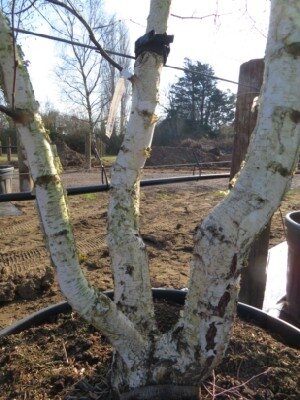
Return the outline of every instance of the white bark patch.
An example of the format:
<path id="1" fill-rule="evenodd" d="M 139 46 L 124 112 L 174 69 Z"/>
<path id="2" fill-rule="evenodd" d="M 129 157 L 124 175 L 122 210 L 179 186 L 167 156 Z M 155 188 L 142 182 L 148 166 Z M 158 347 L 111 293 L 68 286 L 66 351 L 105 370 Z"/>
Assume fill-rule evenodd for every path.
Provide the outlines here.
<path id="1" fill-rule="evenodd" d="M 294 1 L 289 2 L 276 0 L 272 2 L 272 7 L 268 45 L 267 47 L 265 79 L 261 97 L 261 106 L 257 124 L 245 166 L 241 172 L 238 182 L 228 197 L 222 202 L 202 224 L 195 236 L 195 255 L 190 280 L 190 288 L 181 324 L 185 326 L 181 334 L 194 349 L 199 344 L 202 351 L 207 350 L 206 356 L 214 354 L 215 359 L 224 350 L 233 319 L 234 305 L 237 295 L 238 278 L 237 273 L 241 267 L 247 251 L 256 234 L 263 228 L 280 203 L 282 197 L 288 187 L 299 155 L 300 133 L 299 125 L 300 97 L 299 91 L 300 77 L 300 62 L 286 50 L 284 41 L 291 35 L 296 38 L 295 32 L 300 33 L 299 27 L 300 15 L 297 11 L 300 2 Z"/>
<path id="2" fill-rule="evenodd" d="M 112 170 L 111 187 L 112 187 L 108 211 L 108 241 L 114 274 L 115 294 L 115 302 L 134 322 L 141 332 L 149 333 L 155 329 L 154 312 L 149 273 L 148 258 L 145 245 L 139 233 L 139 188 L 141 171 L 150 152 L 154 128 L 157 118 L 155 112 L 158 102 L 160 77 L 163 61 L 161 56 L 151 53 L 145 52 L 138 57 L 135 64 L 135 74 L 133 80 L 133 97 L 130 117 L 126 134 L 115 164 Z M 151 21 L 155 21 L 155 26 L 160 28 L 166 26 L 166 21 L 169 13 L 170 1 L 155 0 L 151 2 Z"/>
<path id="3" fill-rule="evenodd" d="M 52 262 L 56 270 L 61 289 L 71 305 L 79 314 L 102 331 L 118 351 L 124 354 L 124 361 L 129 368 L 133 367 L 136 357 L 141 357 L 147 348 L 147 344 L 128 319 L 118 311 L 114 303 L 104 295 L 91 288 L 83 275 L 79 265 L 75 243 L 69 219 L 69 215 L 64 190 L 58 173 L 57 173 L 50 143 L 38 112 L 38 104 L 35 100 L 27 69 L 17 47 L 16 62 L 13 47 L 11 32 L 5 17 L 0 12 L 0 55 L 1 85 L 8 103 L 12 105 L 13 79 L 13 71 L 16 65 L 15 106 L 15 115 L 16 125 L 26 152 L 31 173 L 35 186 L 38 210 Z"/>

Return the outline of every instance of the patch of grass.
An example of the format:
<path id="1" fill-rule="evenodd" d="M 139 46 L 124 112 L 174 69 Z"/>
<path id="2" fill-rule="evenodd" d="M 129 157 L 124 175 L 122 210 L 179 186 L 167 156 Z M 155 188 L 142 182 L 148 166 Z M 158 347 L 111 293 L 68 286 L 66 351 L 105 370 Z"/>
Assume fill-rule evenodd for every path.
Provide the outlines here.
<path id="1" fill-rule="evenodd" d="M 159 191 L 157 193 L 157 198 L 162 201 L 169 200 L 173 197 L 172 196 L 169 192 Z"/>
<path id="2" fill-rule="evenodd" d="M 283 198 L 283 200 L 287 200 L 294 196 L 299 195 L 300 193 L 300 189 L 298 188 L 294 189 L 291 189 L 286 192 Z"/>
<path id="3" fill-rule="evenodd" d="M 230 192 L 230 190 L 216 190 L 218 191 L 214 191 L 213 194 L 217 197 L 221 198 L 225 198 Z"/>
<path id="4" fill-rule="evenodd" d="M 104 164 L 108 164 L 110 165 L 114 163 L 116 159 L 116 157 L 114 154 L 113 156 L 111 155 L 109 156 L 102 156 L 101 159 Z"/>
<path id="5" fill-rule="evenodd" d="M 2 154 L 1 156 L 0 154 L 0 164 L 9 164 L 9 162 L 7 160 L 7 156 L 6 154 Z M 11 161 L 17 161 L 18 159 L 17 154 L 12 154 L 11 157 Z"/>
<path id="6" fill-rule="evenodd" d="M 93 200 L 97 199 L 97 194 L 93 193 L 85 193 L 87 194 L 83 194 L 82 197 L 87 200 Z"/>

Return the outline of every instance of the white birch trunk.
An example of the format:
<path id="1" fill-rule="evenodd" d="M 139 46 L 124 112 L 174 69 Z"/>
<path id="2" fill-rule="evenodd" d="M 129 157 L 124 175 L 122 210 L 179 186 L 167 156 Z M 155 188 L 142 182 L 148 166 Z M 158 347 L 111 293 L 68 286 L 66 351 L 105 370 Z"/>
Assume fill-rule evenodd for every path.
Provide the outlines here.
<path id="1" fill-rule="evenodd" d="M 218 206 L 211 213 L 198 228 L 195 237 L 195 247 L 189 285 L 189 291 L 182 318 L 172 332 L 161 339 L 156 355 L 160 359 L 165 352 L 167 358 L 173 357 L 175 363 L 173 367 L 182 373 L 187 372 L 191 375 L 191 384 L 195 376 L 203 378 L 221 361 L 226 348 L 235 312 L 239 285 L 239 271 L 244 265 L 251 242 L 268 221 L 279 205 L 284 194 L 289 186 L 299 158 L 300 130 L 300 61 L 300 25 L 299 0 L 272 0 L 265 64 L 264 83 L 261 94 L 261 106 L 253 139 L 249 151 L 246 164 L 241 172 L 238 182 L 227 198 Z M 170 375 L 169 371 L 160 366 L 158 371 L 160 375 L 164 373 Z M 171 342 L 176 331 L 177 343 Z M 178 383 L 184 382 L 179 374 Z M 177 350 L 181 346 L 180 357 Z"/>
<path id="2" fill-rule="evenodd" d="M 69 215 L 64 192 L 61 181 L 56 169 L 50 143 L 38 112 L 38 103 L 34 100 L 34 95 L 27 70 L 22 58 L 20 49 L 18 47 L 14 55 L 12 35 L 6 18 L 0 13 L 0 56 L 1 86 L 9 105 L 13 104 L 11 93 L 15 92 L 15 108 L 12 112 L 17 129 L 27 154 L 28 161 L 34 183 L 38 209 L 46 239 L 47 245 L 50 252 L 52 263 L 55 268 L 60 286 L 62 291 L 74 309 L 90 323 L 102 330 L 117 350 L 124 354 L 124 361 L 129 368 L 133 366 L 135 357 L 141 356 L 147 346 L 142 336 L 137 332 L 132 323 L 120 312 L 112 301 L 89 285 L 83 275 L 79 265 L 75 243 L 69 219 Z M 14 70 L 15 68 L 15 89 L 13 82 Z"/>
<path id="3" fill-rule="evenodd" d="M 150 338 L 154 335 L 156 328 L 149 272 L 148 257 L 145 245 L 139 233 L 139 218 L 140 184 L 141 172 L 147 158 L 150 154 L 154 128 L 157 118 L 155 111 L 158 104 L 160 76 L 163 64 L 163 57 L 154 53 L 145 52 L 138 57 L 135 63 L 135 72 L 131 81 L 133 86 L 132 103 L 131 111 L 126 134 L 115 164 L 112 169 L 110 199 L 108 209 L 108 241 L 114 277 L 114 298 L 117 305 L 131 320 L 148 341 L 149 351 L 146 358 L 142 359 L 137 363 L 136 368 L 144 370 L 144 376 L 142 380 L 137 380 L 130 370 L 124 366 L 123 355 L 115 354 L 113 373 L 113 384 L 117 391 L 122 391 L 147 384 L 148 379 L 150 351 L 152 344 Z M 151 0 L 150 10 L 146 32 L 153 30 L 159 34 L 166 33 L 171 0 Z"/>
<path id="4" fill-rule="evenodd" d="M 250 147 L 246 164 L 235 187 L 230 194 L 204 221 L 198 228 L 195 237 L 195 247 L 190 279 L 188 296 L 181 319 L 171 331 L 161 336 L 157 335 L 153 338 L 153 354 L 149 357 L 148 386 L 154 385 L 152 389 L 134 391 L 123 398 L 150 398 L 158 393 L 161 384 L 161 393 L 165 393 L 165 384 L 171 385 L 174 397 L 174 389 L 183 399 L 184 393 L 180 390 L 181 385 L 197 386 L 205 379 L 222 359 L 227 346 L 236 308 L 239 285 L 240 270 L 244 265 L 251 242 L 268 221 L 278 206 L 289 185 L 299 157 L 300 131 L 300 93 L 298 89 L 300 82 L 300 18 L 298 10 L 299 1 L 272 0 L 270 23 L 266 55 L 266 65 L 264 83 L 261 95 L 261 107 L 253 141 Z M 188 396 L 192 395 L 197 399 L 197 392 L 187 387 Z"/>
<path id="5" fill-rule="evenodd" d="M 157 118 L 155 111 L 158 103 L 160 76 L 163 63 L 163 57 L 154 53 L 146 52 L 138 57 L 135 64 L 135 73 L 132 79 L 133 93 L 131 112 L 126 134 L 115 164 L 112 170 L 110 200 L 108 210 L 108 240 L 114 276 L 114 289 L 115 301 L 118 305 L 134 322 L 141 332 L 150 333 L 155 327 L 153 305 L 149 274 L 148 258 L 145 246 L 139 232 L 139 189 L 141 172 L 147 158 L 150 154 L 154 128 Z M 152 0 L 148 21 L 147 32 L 154 29 L 156 33 L 165 33 L 167 29 L 167 22 L 171 0 Z"/>

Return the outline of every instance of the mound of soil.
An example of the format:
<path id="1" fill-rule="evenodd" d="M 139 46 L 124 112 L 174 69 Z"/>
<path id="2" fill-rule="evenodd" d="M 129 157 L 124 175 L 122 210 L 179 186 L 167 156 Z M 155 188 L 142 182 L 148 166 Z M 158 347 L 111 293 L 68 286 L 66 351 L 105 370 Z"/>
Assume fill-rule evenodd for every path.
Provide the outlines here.
<path id="1" fill-rule="evenodd" d="M 63 168 L 74 166 L 83 166 L 84 164 L 84 156 L 69 148 L 65 142 L 61 139 L 56 139 L 55 143 L 57 150 L 58 155 Z"/>
<path id="2" fill-rule="evenodd" d="M 166 165 L 187 164 L 194 164 L 198 162 L 210 162 L 219 160 L 219 156 L 211 152 L 205 152 L 199 148 L 183 147 L 172 147 L 158 146 L 154 146 L 151 150 L 151 154 L 149 159 L 147 159 L 146 166 Z"/>
<path id="3" fill-rule="evenodd" d="M 7 268 L 5 265 L 0 268 L 1 283 L 0 281 L 0 303 L 14 300 L 17 297 L 27 300 L 34 299 L 50 288 L 54 280 L 54 271 L 50 266 L 46 265 L 39 266 L 33 271 L 29 272 L 24 269 L 22 269 L 20 265 L 12 267 L 9 265 Z"/>
<path id="4" fill-rule="evenodd" d="M 40 399 L 71 400 L 87 399 L 110 400 L 114 398 L 110 388 L 109 377 L 112 350 L 104 337 L 92 327 L 71 314 L 54 317 L 52 322 L 39 327 L 32 328 L 25 332 L 0 339 L 0 347 L 2 351 L 0 358 L 0 400 Z M 272 399 L 277 400 L 298 399 L 300 394 L 298 385 L 300 362 L 300 351 L 286 346 L 268 333 L 247 322 L 236 319 L 227 354 L 222 363 L 214 372 L 213 376 L 204 383 L 200 390 L 202 400 L 215 399 L 240 399 L 257 400 Z M 177 320 L 181 306 L 164 302 L 156 304 L 156 315 L 159 329 L 164 333 Z"/>

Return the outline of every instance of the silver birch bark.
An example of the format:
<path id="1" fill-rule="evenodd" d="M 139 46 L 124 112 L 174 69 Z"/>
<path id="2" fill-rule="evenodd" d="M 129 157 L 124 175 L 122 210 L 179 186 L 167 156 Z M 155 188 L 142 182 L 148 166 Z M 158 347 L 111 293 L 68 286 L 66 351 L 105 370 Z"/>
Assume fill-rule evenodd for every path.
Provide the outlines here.
<path id="1" fill-rule="evenodd" d="M 110 199 L 108 209 L 108 241 L 114 277 L 114 298 L 117 305 L 134 323 L 138 329 L 147 339 L 149 345 L 147 355 L 135 367 L 141 371 L 139 381 L 132 379 L 132 373 L 124 364 L 123 356 L 115 353 L 113 368 L 113 384 L 117 392 L 148 384 L 148 378 L 152 344 L 150 339 L 156 331 L 154 316 L 154 309 L 150 282 L 148 257 L 145 245 L 139 233 L 139 216 L 140 184 L 141 172 L 147 158 L 150 154 L 154 128 L 157 118 L 155 111 L 158 103 L 160 75 L 163 65 L 163 57 L 152 52 L 144 52 L 136 59 L 134 75 L 131 79 L 133 92 L 130 116 L 125 137 L 115 164 L 112 170 Z M 154 29 L 155 33 L 162 34 L 167 32 L 167 22 L 170 10 L 171 0 L 151 0 L 146 33 Z"/>
<path id="2" fill-rule="evenodd" d="M 299 1 L 272 0 L 271 5 L 271 12 L 265 61 L 266 67 L 261 95 L 261 106 L 256 127 L 245 165 L 236 185 L 227 198 L 218 206 L 210 214 L 197 229 L 195 236 L 195 246 L 187 299 L 182 317 L 172 332 L 162 338 L 157 350 L 157 357 L 162 359 L 165 352 L 168 359 L 173 351 L 174 368 L 183 373 L 187 371 L 192 375 L 191 384 L 196 377 L 204 378 L 221 360 L 225 351 L 235 313 L 239 283 L 239 273 L 244 264 L 251 242 L 268 221 L 280 204 L 281 200 L 289 185 L 299 157 L 300 131 L 300 94 L 299 90 L 300 78 L 300 24 Z M 170 344 L 175 332 L 177 333 L 176 343 Z M 171 373 L 160 366 L 160 374 Z M 182 349 L 178 355 L 178 348 Z"/>
<path id="3" fill-rule="evenodd" d="M 153 305 L 149 275 L 148 258 L 145 246 L 139 232 L 139 188 L 141 173 L 146 160 L 150 153 L 154 128 L 157 118 L 155 111 L 158 101 L 160 76 L 163 63 L 163 57 L 152 52 L 144 52 L 136 59 L 134 76 L 131 80 L 133 85 L 132 106 L 126 134 L 115 164 L 112 170 L 110 200 L 108 210 L 108 240 L 114 276 L 114 290 L 115 300 L 119 306 L 135 323 L 141 331 L 149 333 L 155 326 Z M 153 30 L 159 34 L 167 32 L 167 21 L 170 8 L 171 0 L 152 0 L 150 10 L 146 32 Z"/>
<path id="4" fill-rule="evenodd" d="M 64 192 L 59 175 L 56 169 L 50 143 L 38 112 L 38 104 L 35 100 L 29 76 L 19 48 L 14 46 L 11 32 L 6 18 L 0 12 L 0 57 L 1 87 L 9 105 L 14 105 L 13 109 L 7 110 L 14 120 L 19 134 L 27 154 L 28 161 L 34 183 L 38 209 L 52 263 L 56 270 L 57 277 L 62 291 L 74 309 L 88 321 L 102 330 L 117 350 L 124 354 L 127 365 L 132 367 L 135 357 L 142 354 L 146 345 L 142 336 L 137 332 L 132 323 L 120 312 L 112 301 L 89 285 L 82 273 L 78 260 L 75 243 L 69 219 L 69 215 Z M 6 109 L 2 106 L 2 111 Z"/>

